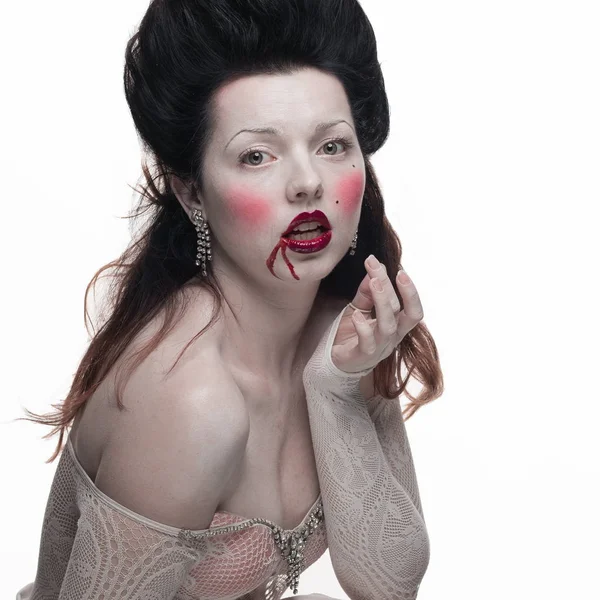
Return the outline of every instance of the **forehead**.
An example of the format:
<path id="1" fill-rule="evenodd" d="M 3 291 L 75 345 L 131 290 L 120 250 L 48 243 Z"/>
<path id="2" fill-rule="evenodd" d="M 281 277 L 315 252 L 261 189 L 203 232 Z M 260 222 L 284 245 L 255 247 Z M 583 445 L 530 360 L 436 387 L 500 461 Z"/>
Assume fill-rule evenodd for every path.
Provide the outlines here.
<path id="1" fill-rule="evenodd" d="M 240 129 L 246 127 L 276 126 L 290 133 L 297 131 L 303 133 L 319 122 L 341 117 L 352 123 L 350 109 L 345 91 L 341 83 L 335 76 L 313 68 L 306 68 L 290 74 L 259 74 L 245 76 L 225 84 L 215 93 L 213 106 L 215 113 L 215 133 L 218 137 L 232 135 Z"/>

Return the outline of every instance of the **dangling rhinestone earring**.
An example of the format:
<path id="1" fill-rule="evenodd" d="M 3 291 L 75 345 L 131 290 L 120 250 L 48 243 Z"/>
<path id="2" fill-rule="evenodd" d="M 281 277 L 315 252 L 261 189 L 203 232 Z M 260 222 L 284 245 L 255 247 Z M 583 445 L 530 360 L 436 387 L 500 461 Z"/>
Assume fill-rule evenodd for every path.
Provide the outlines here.
<path id="1" fill-rule="evenodd" d="M 358 234 L 358 230 L 357 230 L 351 243 L 350 250 L 349 254 L 354 256 L 357 245 Z"/>
<path id="2" fill-rule="evenodd" d="M 202 274 L 205 278 L 207 276 L 206 265 L 206 260 L 210 261 L 212 260 L 212 256 L 210 240 L 210 231 L 207 222 L 203 219 L 201 210 L 194 209 L 192 216 L 196 231 L 198 236 L 197 245 L 196 266 L 200 266 L 202 263 Z"/>

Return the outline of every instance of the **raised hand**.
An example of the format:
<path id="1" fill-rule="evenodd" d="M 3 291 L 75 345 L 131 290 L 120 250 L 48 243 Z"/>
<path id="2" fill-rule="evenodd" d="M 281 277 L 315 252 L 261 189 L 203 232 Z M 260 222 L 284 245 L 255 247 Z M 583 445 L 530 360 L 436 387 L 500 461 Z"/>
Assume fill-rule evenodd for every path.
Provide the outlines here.
<path id="1" fill-rule="evenodd" d="M 375 317 L 371 318 L 348 305 L 340 321 L 333 343 L 331 357 L 336 367 L 348 373 L 368 370 L 390 355 L 406 334 L 423 319 L 423 310 L 416 288 L 403 270 L 399 271 L 395 279 L 402 302 L 402 306 L 384 265 L 371 255 L 365 262 L 366 274 L 359 286 L 352 302 L 358 309 L 375 311 Z M 381 286 L 380 292 L 377 285 Z"/>

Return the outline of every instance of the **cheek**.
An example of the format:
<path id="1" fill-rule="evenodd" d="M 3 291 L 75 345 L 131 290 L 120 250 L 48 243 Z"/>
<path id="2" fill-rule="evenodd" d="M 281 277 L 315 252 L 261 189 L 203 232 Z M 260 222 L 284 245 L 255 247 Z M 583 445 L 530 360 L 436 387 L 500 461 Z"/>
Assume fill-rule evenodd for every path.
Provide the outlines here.
<path id="1" fill-rule="evenodd" d="M 242 188 L 230 188 L 225 195 L 229 211 L 235 221 L 243 228 L 247 230 L 255 230 L 270 223 L 272 216 L 272 211 L 268 202 L 260 195 Z"/>
<path id="2" fill-rule="evenodd" d="M 349 216 L 355 213 L 358 209 L 361 203 L 364 187 L 364 177 L 362 173 L 358 172 L 353 172 L 341 178 L 337 185 L 337 194 L 341 207 L 343 213 Z"/>

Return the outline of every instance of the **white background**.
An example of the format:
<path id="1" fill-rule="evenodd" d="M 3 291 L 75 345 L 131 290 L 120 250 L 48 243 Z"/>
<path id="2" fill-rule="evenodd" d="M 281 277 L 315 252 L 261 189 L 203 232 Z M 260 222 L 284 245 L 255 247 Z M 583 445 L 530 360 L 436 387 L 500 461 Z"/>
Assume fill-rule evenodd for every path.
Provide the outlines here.
<path id="1" fill-rule="evenodd" d="M 598 599 L 599 479 L 598 303 L 598 223 L 600 146 L 600 18 L 597 2 L 511 0 L 500 2 L 362 0 L 376 32 L 391 108 L 391 136 L 373 160 L 384 192 L 387 213 L 403 243 L 403 264 L 420 291 L 427 324 L 439 347 L 446 393 L 407 422 L 431 544 L 431 557 L 418 600 Z M 0 596 L 8 599 L 35 576 L 43 512 L 57 462 L 45 464 L 58 439 L 41 440 L 50 429 L 12 419 L 23 415 L 21 407 L 45 413 L 66 394 L 89 339 L 83 324 L 83 293 L 95 271 L 119 255 L 129 240 L 127 214 L 133 203 L 132 189 L 140 174 L 140 150 L 121 86 L 124 45 L 147 8 L 147 0 L 88 2 L 4 2 L 0 10 L 2 225 L 0 255 L 2 262 L 2 310 L 1 497 Z M 301 577 L 300 593 L 320 592 L 345 599 L 326 554 Z"/>

